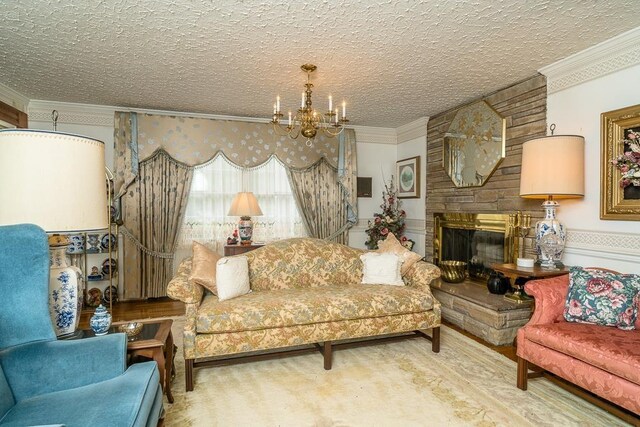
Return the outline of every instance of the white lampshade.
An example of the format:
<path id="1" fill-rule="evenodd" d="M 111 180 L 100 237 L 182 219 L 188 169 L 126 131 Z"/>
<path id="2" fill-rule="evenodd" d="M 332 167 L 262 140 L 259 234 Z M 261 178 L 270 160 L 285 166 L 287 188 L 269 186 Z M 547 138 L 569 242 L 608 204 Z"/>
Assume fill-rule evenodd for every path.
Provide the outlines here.
<path id="1" fill-rule="evenodd" d="M 98 230 L 108 227 L 108 218 L 105 167 L 105 150 L 103 142 L 86 137 L 56 132 L 32 130 L 12 129 L 0 131 L 0 225 L 31 223 L 38 225 L 49 233 Z"/>
<path id="2" fill-rule="evenodd" d="M 552 195 L 554 199 L 578 198 L 584 196 L 584 148 L 585 142 L 583 136 L 567 135 L 559 135 L 557 136 L 547 136 L 527 141 L 523 145 L 520 190 L 520 196 L 524 198 L 539 199 L 545 199 Z"/>
<path id="3" fill-rule="evenodd" d="M 260 208 L 257 200 L 255 196 L 252 192 L 239 192 L 234 198 L 232 202 L 231 207 L 228 213 L 228 216 L 259 216 L 264 215 Z"/>

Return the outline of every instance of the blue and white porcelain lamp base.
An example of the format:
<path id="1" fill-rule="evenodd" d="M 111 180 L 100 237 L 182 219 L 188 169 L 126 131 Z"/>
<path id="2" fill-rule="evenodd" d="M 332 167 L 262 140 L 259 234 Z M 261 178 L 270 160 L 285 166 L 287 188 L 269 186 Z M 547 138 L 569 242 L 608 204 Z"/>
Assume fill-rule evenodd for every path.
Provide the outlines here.
<path id="1" fill-rule="evenodd" d="M 83 302 L 84 285 L 82 271 L 77 267 L 67 265 L 66 249 L 68 245 L 67 236 L 53 235 L 49 237 L 50 253 L 49 305 L 51 319 L 56 335 L 60 338 L 76 337 L 80 332 L 78 328 Z"/>
<path id="2" fill-rule="evenodd" d="M 253 222 L 249 216 L 242 216 L 238 224 L 238 232 L 240 239 L 240 245 L 249 245 L 252 243 L 253 227 Z"/>
<path id="3" fill-rule="evenodd" d="M 549 269 L 561 268 L 564 266 L 561 261 L 566 239 L 565 226 L 556 219 L 556 210 L 559 205 L 556 201 L 550 199 L 541 204 L 545 211 L 545 218 L 537 222 L 535 227 L 536 247 L 539 262 L 542 268 Z"/>

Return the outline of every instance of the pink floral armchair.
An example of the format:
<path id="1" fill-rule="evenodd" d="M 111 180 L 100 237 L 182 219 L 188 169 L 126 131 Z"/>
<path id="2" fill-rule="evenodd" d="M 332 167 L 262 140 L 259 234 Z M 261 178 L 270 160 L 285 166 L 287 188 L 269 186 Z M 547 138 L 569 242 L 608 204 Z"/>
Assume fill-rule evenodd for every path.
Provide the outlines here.
<path id="1" fill-rule="evenodd" d="M 569 275 L 547 279 L 531 281 L 525 285 L 526 292 L 535 298 L 535 309 L 532 317 L 526 325 L 517 332 L 517 387 L 523 390 L 527 390 L 527 379 L 540 376 L 540 373 L 529 373 L 529 365 L 533 365 L 558 376 L 609 401 L 640 416 L 640 319 L 636 320 L 634 330 L 623 330 L 613 327 L 592 324 L 567 322 L 563 315 L 569 284 Z"/>

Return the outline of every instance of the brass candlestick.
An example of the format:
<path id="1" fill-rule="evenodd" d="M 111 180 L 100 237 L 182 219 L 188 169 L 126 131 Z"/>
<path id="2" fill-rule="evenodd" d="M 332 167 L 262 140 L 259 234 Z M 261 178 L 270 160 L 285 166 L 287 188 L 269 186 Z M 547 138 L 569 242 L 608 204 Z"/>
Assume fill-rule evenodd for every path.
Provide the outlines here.
<path id="1" fill-rule="evenodd" d="M 522 240 L 521 253 L 523 259 L 525 256 L 525 250 L 526 238 L 531 228 L 531 215 L 527 214 L 523 214 L 521 211 L 517 211 L 515 219 L 515 227 L 519 236 Z"/>

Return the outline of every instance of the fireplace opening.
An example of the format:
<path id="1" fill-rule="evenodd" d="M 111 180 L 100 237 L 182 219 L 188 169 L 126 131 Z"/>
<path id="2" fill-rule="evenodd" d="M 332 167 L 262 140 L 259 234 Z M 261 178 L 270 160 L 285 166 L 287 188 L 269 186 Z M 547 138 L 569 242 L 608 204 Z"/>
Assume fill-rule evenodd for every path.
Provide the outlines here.
<path id="1" fill-rule="evenodd" d="M 434 235 L 434 264 L 446 260 L 462 261 L 467 262 L 468 277 L 481 280 L 486 279 L 493 270 L 489 267 L 493 263 L 505 263 L 512 262 L 517 253 L 517 240 L 513 236 L 513 227 L 510 226 L 511 222 L 509 214 L 477 214 L 455 213 L 437 213 L 433 215 L 435 220 Z"/>

